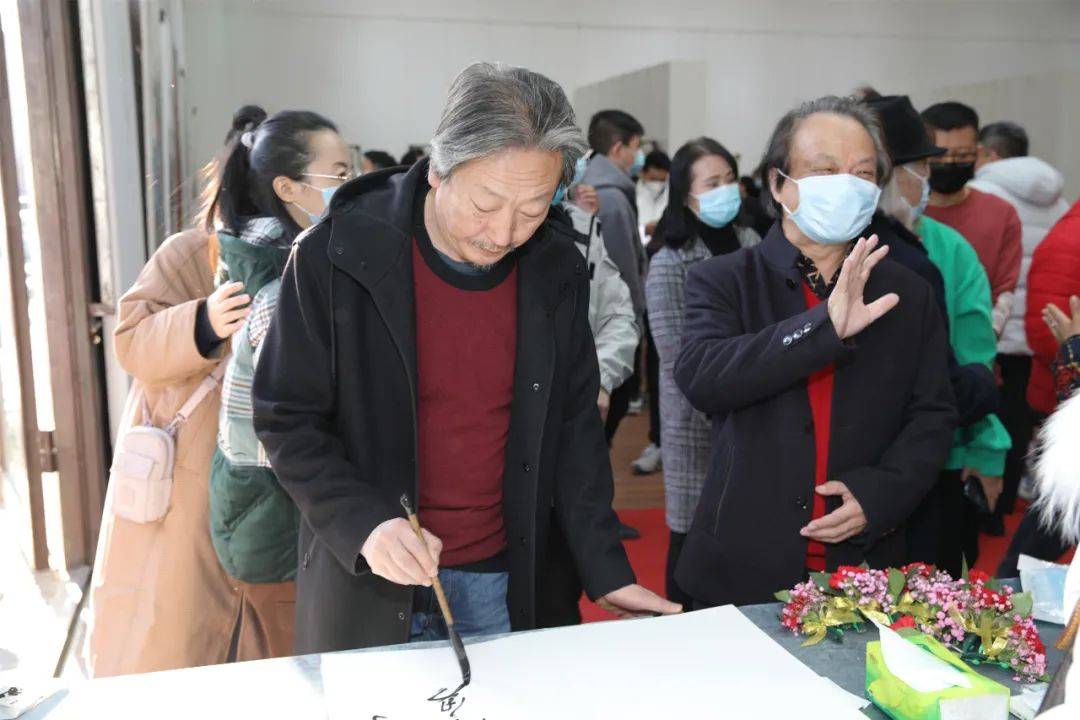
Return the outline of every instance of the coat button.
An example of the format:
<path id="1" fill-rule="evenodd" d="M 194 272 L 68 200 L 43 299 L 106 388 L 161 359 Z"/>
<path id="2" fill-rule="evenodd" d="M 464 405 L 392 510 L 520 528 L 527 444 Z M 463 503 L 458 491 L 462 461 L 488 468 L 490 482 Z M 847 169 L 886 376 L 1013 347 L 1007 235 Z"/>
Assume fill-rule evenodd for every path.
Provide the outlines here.
<path id="1" fill-rule="evenodd" d="M 344 252 L 344 248 L 341 246 L 335 246 L 335 251 L 337 255 L 342 255 Z"/>
<path id="2" fill-rule="evenodd" d="M 541 388 L 541 384 L 539 383 L 534 383 L 532 386 L 532 390 L 535 392 L 539 392 Z"/>
<path id="3" fill-rule="evenodd" d="M 797 284 L 795 280 L 791 278 L 787 278 L 786 283 L 789 289 L 793 290 L 797 288 Z"/>
<path id="4" fill-rule="evenodd" d="M 527 544 L 527 540 L 525 536 L 520 536 L 519 541 L 521 546 L 526 546 Z"/>
<path id="5" fill-rule="evenodd" d="M 405 613 L 403 612 L 399 612 L 397 616 L 399 621 L 405 621 Z"/>
<path id="6" fill-rule="evenodd" d="M 793 340 L 791 336 L 785 336 L 782 341 L 784 346 L 789 346 L 791 345 Z"/>
<path id="7" fill-rule="evenodd" d="M 805 333 L 809 333 L 810 332 L 812 328 L 812 324 L 810 323 L 806 323 L 803 329 Z"/>
<path id="8" fill-rule="evenodd" d="M 531 465 L 528 463 L 523 463 L 522 468 L 525 473 L 527 473 L 531 472 Z"/>
<path id="9" fill-rule="evenodd" d="M 305 553 L 302 564 L 302 567 L 306 569 L 308 566 L 310 558 L 310 551 L 309 551 Z"/>
<path id="10" fill-rule="evenodd" d="M 796 340 L 800 339 L 803 335 L 803 331 L 798 329 L 796 330 L 795 330 L 793 334 L 793 338 Z"/>

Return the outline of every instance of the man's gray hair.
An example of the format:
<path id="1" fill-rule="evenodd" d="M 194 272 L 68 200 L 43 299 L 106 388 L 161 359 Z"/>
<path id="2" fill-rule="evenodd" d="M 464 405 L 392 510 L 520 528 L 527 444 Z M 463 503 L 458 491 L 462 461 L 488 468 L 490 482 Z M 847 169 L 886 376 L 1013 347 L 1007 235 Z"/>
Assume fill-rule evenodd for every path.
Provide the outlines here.
<path id="1" fill-rule="evenodd" d="M 815 114 L 828 113 L 850 117 L 856 120 L 867 130 L 874 144 L 876 159 L 877 183 L 882 186 L 888 181 L 891 170 L 891 161 L 884 141 L 882 128 L 877 114 L 863 103 L 852 97 L 825 96 L 805 103 L 785 115 L 776 126 L 768 143 L 761 167 L 763 187 L 769 188 L 770 170 L 775 168 L 790 176 L 790 155 L 794 137 L 803 120 Z M 772 198 L 772 202 L 767 206 L 774 218 L 782 218 L 782 209 L 779 202 Z M 785 181 L 784 177 L 778 176 L 776 181 L 778 190 Z"/>
<path id="2" fill-rule="evenodd" d="M 478 62 L 466 67 L 452 82 L 440 122 L 431 143 L 431 167 L 439 178 L 448 178 L 458 166 L 475 159 L 487 157 L 511 148 L 533 148 L 556 151 L 562 154 L 562 182 L 569 183 L 573 176 L 575 165 L 588 148 L 570 103 L 561 87 L 549 78 L 526 69 L 494 63 Z"/>
<path id="3" fill-rule="evenodd" d="M 1027 156 L 1029 151 L 1029 141 L 1028 136 L 1024 128 L 1013 122 L 1003 121 L 989 124 L 983 127 L 979 134 L 979 142 L 987 148 L 994 151 L 1003 159 Z"/>

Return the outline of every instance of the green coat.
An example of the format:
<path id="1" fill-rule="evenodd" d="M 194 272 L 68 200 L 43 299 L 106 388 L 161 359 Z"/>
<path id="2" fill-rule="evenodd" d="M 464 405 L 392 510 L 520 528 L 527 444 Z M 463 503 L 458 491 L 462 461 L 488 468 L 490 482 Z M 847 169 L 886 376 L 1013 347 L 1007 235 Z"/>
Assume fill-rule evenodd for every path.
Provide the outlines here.
<path id="1" fill-rule="evenodd" d="M 973 247 L 953 228 L 925 216 L 916 223 L 914 230 L 921 238 L 931 260 L 943 275 L 949 324 L 950 341 L 959 364 L 980 363 L 991 368 L 996 354 L 997 338 L 991 324 L 991 298 L 989 281 Z M 985 476 L 998 477 L 1003 474 L 1006 453 L 1011 448 L 1011 439 L 998 417 L 991 414 L 972 424 L 956 431 L 953 446 L 945 466 L 949 470 L 970 468 Z"/>
<path id="2" fill-rule="evenodd" d="M 251 583 L 274 583 L 295 579 L 297 568 L 298 509 L 279 483 L 254 432 L 251 388 L 260 349 L 274 312 L 280 287 L 280 277 L 289 254 L 289 246 L 284 244 L 279 224 L 266 217 L 250 222 L 240 237 L 218 232 L 223 279 L 243 282 L 251 299 L 251 313 L 243 326 L 231 339 L 233 351 L 223 382 L 217 446 L 212 460 L 210 480 L 210 529 L 213 546 L 224 569 L 236 579 Z"/>

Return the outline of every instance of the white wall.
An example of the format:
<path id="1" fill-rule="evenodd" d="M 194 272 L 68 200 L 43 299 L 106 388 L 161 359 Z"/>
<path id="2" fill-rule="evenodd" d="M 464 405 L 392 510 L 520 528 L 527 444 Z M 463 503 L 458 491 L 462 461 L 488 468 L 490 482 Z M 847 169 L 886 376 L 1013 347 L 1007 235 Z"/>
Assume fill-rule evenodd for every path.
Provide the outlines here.
<path id="1" fill-rule="evenodd" d="M 700 89 L 706 85 L 707 66 L 705 62 L 676 61 L 668 62 L 623 74 L 595 83 L 579 86 L 571 94 L 577 116 L 584 127 L 595 112 L 611 108 L 623 109 L 640 121 L 646 129 L 645 141 L 656 141 L 670 154 L 688 139 L 701 134 L 701 128 L 706 125 L 705 96 Z"/>
<path id="2" fill-rule="evenodd" d="M 233 109 L 246 102 L 260 102 L 269 110 L 300 106 L 320 110 L 338 122 L 349 141 L 401 154 L 409 144 L 430 138 L 450 79 L 473 60 L 499 60 L 540 70 L 565 86 L 571 98 L 578 87 L 668 61 L 705 62 L 705 126 L 686 134 L 710 133 L 744 157 L 748 168 L 758 159 L 768 134 L 780 115 L 798 101 L 827 93 L 845 93 L 868 81 L 886 93 L 909 93 L 918 107 L 928 102 L 938 87 L 961 87 L 990 80 L 1080 69 L 1080 3 L 1048 0 L 754 0 L 676 0 L 665 3 L 556 0 L 541 3 L 516 0 L 362 0 L 186 0 L 187 93 L 191 165 L 196 166 L 217 149 Z"/>

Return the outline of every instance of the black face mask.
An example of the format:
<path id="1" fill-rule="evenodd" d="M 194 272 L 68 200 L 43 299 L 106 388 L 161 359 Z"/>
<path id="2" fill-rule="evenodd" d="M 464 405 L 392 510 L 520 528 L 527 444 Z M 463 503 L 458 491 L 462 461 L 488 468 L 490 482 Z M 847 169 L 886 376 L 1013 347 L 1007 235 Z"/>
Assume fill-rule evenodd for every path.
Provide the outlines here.
<path id="1" fill-rule="evenodd" d="M 974 176 L 974 162 L 965 163 L 944 163 L 931 166 L 929 185 L 933 191 L 944 194 L 953 194 L 962 189 Z"/>

